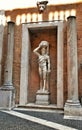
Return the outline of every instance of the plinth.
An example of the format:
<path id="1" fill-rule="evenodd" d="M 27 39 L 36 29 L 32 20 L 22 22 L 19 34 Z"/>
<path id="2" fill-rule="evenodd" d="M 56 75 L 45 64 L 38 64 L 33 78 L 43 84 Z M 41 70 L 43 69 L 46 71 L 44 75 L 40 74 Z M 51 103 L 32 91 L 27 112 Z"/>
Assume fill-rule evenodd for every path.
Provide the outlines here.
<path id="1" fill-rule="evenodd" d="M 44 90 L 38 90 L 36 94 L 36 104 L 41 105 L 49 105 L 50 103 L 50 92 L 46 91 L 48 90 L 42 91 Z"/>
<path id="2" fill-rule="evenodd" d="M 0 88 L 0 98 L 1 96 L 0 101 L 0 109 L 4 109 L 11 110 L 14 106 L 15 108 L 15 90 L 13 86 L 9 87 L 11 86 L 7 87 L 4 87 L 4 86 Z"/>
<path id="3" fill-rule="evenodd" d="M 80 104 L 79 100 L 74 102 L 74 101 L 67 100 L 67 103 L 65 104 L 64 111 L 64 115 L 67 116 L 82 116 L 82 108 Z"/>

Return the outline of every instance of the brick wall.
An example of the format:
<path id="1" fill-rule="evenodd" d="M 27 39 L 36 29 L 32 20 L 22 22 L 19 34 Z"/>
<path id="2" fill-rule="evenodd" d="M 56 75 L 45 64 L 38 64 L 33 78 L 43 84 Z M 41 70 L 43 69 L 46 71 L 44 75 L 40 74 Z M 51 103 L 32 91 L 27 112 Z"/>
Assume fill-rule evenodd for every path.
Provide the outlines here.
<path id="1" fill-rule="evenodd" d="M 67 98 L 67 56 L 66 58 L 67 52 L 67 37 L 66 32 L 67 34 L 66 23 L 66 17 L 73 14 L 73 11 L 76 11 L 77 25 L 78 44 L 78 72 L 79 72 L 78 76 L 79 80 L 78 79 L 79 89 L 79 96 L 82 96 L 82 3 L 78 3 L 80 4 L 73 4 L 53 6 L 48 6 L 41 18 L 39 19 L 37 8 L 20 9 L 16 9 L 11 11 L 6 11 L 6 13 L 7 21 L 9 17 L 11 21 L 15 22 L 15 35 L 14 39 L 15 41 L 14 48 L 14 52 L 13 71 L 13 82 L 14 86 L 16 89 L 16 103 L 19 103 L 20 82 L 20 66 L 21 60 L 20 62 L 21 54 L 22 33 L 22 22 L 26 22 L 28 21 L 32 22 L 34 21 L 38 21 L 42 19 L 43 21 L 54 20 L 54 19 L 57 20 L 63 19 L 64 21 L 64 100 L 68 99 Z M 50 45 L 50 50 L 51 64 L 52 68 L 51 66 L 52 71 L 54 70 L 53 74 L 52 72 L 51 75 L 50 83 L 51 89 L 50 88 L 51 96 L 51 103 L 56 103 L 57 91 L 56 93 L 57 87 L 57 65 L 57 39 L 56 29 L 55 32 L 52 28 L 52 30 L 46 30 L 37 32 L 37 31 L 32 34 L 31 32 L 30 36 L 32 37 L 31 41 L 32 47 L 31 46 L 32 50 L 37 46 L 40 41 L 41 40 L 45 39 L 45 40 L 49 41 Z M 35 98 L 35 93 L 38 87 L 39 82 L 38 73 L 36 69 L 36 65 L 37 67 L 36 60 L 37 60 L 36 56 L 32 53 L 31 54 L 31 69 L 32 67 L 31 78 L 32 82 L 30 83 L 29 92 L 29 102 L 34 102 Z M 4 67 L 6 56 L 7 38 L 7 25 L 5 26 L 4 37 L 3 51 L 2 68 L 2 82 L 3 84 L 4 75 L 3 77 L 4 71 Z M 36 86 L 33 85 L 33 82 L 35 82 Z M 52 37 L 55 35 L 56 37 Z M 36 78 L 33 77 L 37 76 L 36 77 Z M 63 13 L 60 12 L 62 11 Z M 35 20 L 34 18 L 35 15 Z M 35 69 L 33 69 L 34 67 Z M 36 40 L 37 39 L 39 40 Z"/>

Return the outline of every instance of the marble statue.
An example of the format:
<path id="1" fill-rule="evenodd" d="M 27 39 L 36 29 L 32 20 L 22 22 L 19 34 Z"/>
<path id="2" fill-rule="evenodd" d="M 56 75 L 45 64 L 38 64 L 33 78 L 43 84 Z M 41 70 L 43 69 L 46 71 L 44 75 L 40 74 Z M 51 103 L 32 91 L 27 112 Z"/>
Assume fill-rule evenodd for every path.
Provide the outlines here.
<path id="1" fill-rule="evenodd" d="M 50 64 L 49 49 L 49 43 L 46 41 L 41 41 L 38 47 L 33 50 L 33 51 L 38 57 L 39 70 L 40 82 L 40 91 L 43 91 L 44 92 L 49 90 L 49 80 L 50 68 Z"/>

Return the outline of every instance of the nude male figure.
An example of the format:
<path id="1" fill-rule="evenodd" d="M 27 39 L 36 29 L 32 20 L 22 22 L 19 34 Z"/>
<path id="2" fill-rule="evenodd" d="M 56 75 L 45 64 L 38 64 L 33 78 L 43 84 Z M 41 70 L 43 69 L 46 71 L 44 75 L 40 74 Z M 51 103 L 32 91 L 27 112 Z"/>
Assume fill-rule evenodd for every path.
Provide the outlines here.
<path id="1" fill-rule="evenodd" d="M 35 48 L 33 52 L 38 56 L 39 71 L 40 79 L 40 90 L 44 91 L 49 89 L 49 81 L 47 80 L 49 80 L 48 76 L 49 78 L 50 68 L 50 58 L 48 54 L 49 52 L 49 43 L 46 41 L 41 41 L 41 42 L 37 48 Z M 40 49 L 41 53 L 38 52 Z"/>

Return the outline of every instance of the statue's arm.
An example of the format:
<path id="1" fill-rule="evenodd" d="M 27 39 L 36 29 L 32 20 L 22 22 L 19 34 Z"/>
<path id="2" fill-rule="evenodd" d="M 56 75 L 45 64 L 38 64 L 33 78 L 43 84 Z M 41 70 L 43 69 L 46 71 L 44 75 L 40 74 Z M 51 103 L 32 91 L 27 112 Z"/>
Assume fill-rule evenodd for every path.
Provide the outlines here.
<path id="1" fill-rule="evenodd" d="M 50 72 L 51 71 L 50 66 L 50 57 L 48 57 L 48 72 Z"/>
<path id="2" fill-rule="evenodd" d="M 40 53 L 39 55 L 38 50 L 41 48 L 39 47 L 36 48 L 32 51 L 38 56 L 40 56 Z"/>

